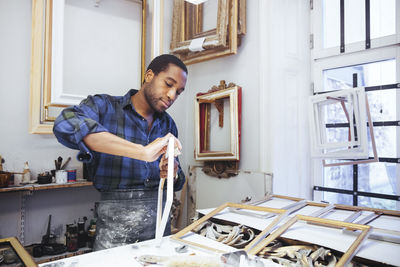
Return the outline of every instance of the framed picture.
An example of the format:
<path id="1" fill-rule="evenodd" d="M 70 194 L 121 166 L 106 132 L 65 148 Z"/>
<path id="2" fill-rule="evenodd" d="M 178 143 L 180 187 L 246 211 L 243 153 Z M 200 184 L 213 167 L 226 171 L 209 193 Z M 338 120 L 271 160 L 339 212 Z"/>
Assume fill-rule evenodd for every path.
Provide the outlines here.
<path id="1" fill-rule="evenodd" d="M 187 65 L 223 56 L 237 53 L 237 49 L 240 39 L 239 37 L 245 34 L 246 30 L 246 21 L 245 16 L 246 4 L 246 0 L 225 0 L 209 1 L 199 4 L 194 4 L 184 0 L 174 0 L 174 6 L 172 30 L 172 38 L 170 47 L 170 51 L 182 59 Z"/>
<path id="2" fill-rule="evenodd" d="M 195 159 L 212 161 L 221 160 L 240 160 L 240 136 L 241 88 L 238 86 L 228 86 L 228 88 L 207 93 L 202 94 L 198 94 L 195 100 L 195 133 L 196 137 L 195 144 Z"/>

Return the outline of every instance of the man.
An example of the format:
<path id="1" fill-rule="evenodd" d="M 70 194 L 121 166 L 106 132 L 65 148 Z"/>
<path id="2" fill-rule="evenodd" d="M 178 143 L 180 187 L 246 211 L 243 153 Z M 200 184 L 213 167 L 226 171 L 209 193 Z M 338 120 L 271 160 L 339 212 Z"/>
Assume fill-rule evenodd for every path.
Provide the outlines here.
<path id="1" fill-rule="evenodd" d="M 88 97 L 78 105 L 64 109 L 55 122 L 53 131 L 60 143 L 73 149 L 79 149 L 78 159 L 87 163 L 89 171 L 92 175 L 94 185 L 101 193 L 101 200 L 97 206 L 97 216 L 96 235 L 94 250 L 104 249 L 154 238 L 155 233 L 158 186 L 160 178 L 166 178 L 168 166 L 165 154 L 169 138 L 175 136 L 175 147 L 181 150 L 181 144 L 177 138 L 178 134 L 176 126 L 172 118 L 165 112 L 184 90 L 187 76 L 187 69 L 184 63 L 173 55 L 162 55 L 153 59 L 146 71 L 143 83 L 139 91 L 131 89 L 125 96 L 112 96 L 103 94 Z M 175 157 L 174 176 L 174 190 L 180 190 L 185 182 L 185 178 L 178 161 Z M 171 232 L 168 224 L 165 235 Z"/>

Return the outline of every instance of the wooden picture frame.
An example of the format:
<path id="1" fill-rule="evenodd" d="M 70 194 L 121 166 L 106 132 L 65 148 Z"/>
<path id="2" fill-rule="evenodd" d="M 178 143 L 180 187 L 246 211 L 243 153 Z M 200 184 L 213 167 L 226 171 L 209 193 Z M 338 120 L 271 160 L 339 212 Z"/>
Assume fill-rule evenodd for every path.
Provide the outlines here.
<path id="1" fill-rule="evenodd" d="M 224 160 L 222 161 L 233 160 L 240 160 L 240 128 L 241 98 L 241 89 L 238 85 L 230 86 L 228 84 L 228 88 L 207 93 L 197 95 L 195 101 L 195 160 L 211 161 Z M 210 133 L 211 130 L 210 121 L 211 104 L 228 98 L 229 102 L 229 121 L 230 123 L 229 134 L 226 138 L 230 141 L 229 149 L 222 151 L 215 151 L 210 149 L 210 141 L 212 137 Z"/>
<path id="2" fill-rule="evenodd" d="M 344 228 L 355 231 L 361 231 L 357 237 L 347 250 L 341 257 L 335 266 L 338 267 L 346 266 L 356 253 L 363 241 L 368 237 L 371 227 L 369 226 L 350 223 L 343 222 L 334 220 L 324 219 L 301 215 L 297 215 L 293 217 L 266 238 L 258 243 L 256 246 L 249 251 L 249 254 L 255 255 L 259 252 L 265 247 L 284 233 L 294 224 L 299 221 L 304 221 L 308 223 L 317 224 L 318 226 L 322 226 L 338 228 Z"/>
<path id="3" fill-rule="evenodd" d="M 249 205 L 239 204 L 227 202 L 228 203 L 223 204 L 204 216 L 197 220 L 174 235 L 170 237 L 172 240 L 192 246 L 200 248 L 219 253 L 224 253 L 229 251 L 224 251 L 207 246 L 206 245 L 197 243 L 183 239 L 182 237 L 189 233 L 192 230 L 204 222 L 216 215 L 222 211 L 227 208 L 237 208 L 251 210 L 262 211 L 270 213 L 273 213 L 278 215 L 268 226 L 264 232 L 260 234 L 268 233 L 273 230 L 276 225 L 282 220 L 284 219 L 285 215 L 284 216 L 285 210 L 253 206 Z M 257 245 L 255 244 L 265 237 L 259 235 L 250 243 L 246 246 L 245 250 Z"/>
<path id="4" fill-rule="evenodd" d="M 316 95 L 310 97 L 310 109 L 309 107 L 311 142 L 311 154 L 314 158 L 337 159 L 368 158 L 367 117 L 367 101 L 364 88 L 360 87 L 358 88 L 352 88 Z M 327 140 L 326 127 L 323 115 L 323 108 L 328 105 L 341 103 L 343 106 L 346 101 L 350 107 L 350 114 L 347 114 L 346 110 L 344 110 L 347 116 L 354 117 L 355 122 L 347 117 L 349 125 L 349 140 L 338 142 L 330 142 Z M 355 140 L 354 128 L 356 127 L 358 139 Z"/>
<path id="5" fill-rule="evenodd" d="M 293 217 L 298 211 L 298 215 L 303 215 L 318 218 L 324 218 L 330 216 L 334 218 L 326 218 L 350 223 L 361 224 L 368 224 L 379 218 L 382 216 L 395 217 L 400 219 L 400 211 L 370 208 L 366 207 L 361 207 L 339 204 L 331 204 L 306 201 L 304 199 L 289 197 L 278 195 L 270 195 L 261 200 L 244 203 L 248 205 L 259 205 L 263 203 L 267 203 L 275 198 L 280 199 L 287 199 L 295 202 L 281 207 L 269 207 L 272 208 L 276 208 L 286 210 L 288 217 Z M 371 233 L 367 238 L 372 239 L 400 244 L 400 231 L 387 229 L 375 226 L 374 226 Z M 268 214 L 261 216 L 249 211 L 242 211 L 238 209 L 232 209 L 231 211 L 236 213 L 266 219 L 274 215 Z M 307 207 L 317 207 L 321 208 L 306 215 L 300 210 Z M 350 214 L 344 218 L 338 218 L 338 216 L 332 216 L 338 211 L 348 211 Z M 344 232 L 354 235 L 358 233 L 344 228 Z M 363 217 L 362 219 L 357 220 L 362 214 L 364 212 L 370 212 L 371 214 Z"/>
<path id="6" fill-rule="evenodd" d="M 12 249 L 11 253 L 15 253 L 18 258 L 19 261 L 25 266 L 30 267 L 34 267 L 38 266 L 35 262 L 31 256 L 24 248 L 17 238 L 13 237 L 8 237 L 10 238 L 4 238 L 0 239 L 0 250 L 8 250 Z"/>
<path id="7" fill-rule="evenodd" d="M 65 103 L 61 103 L 52 100 L 52 94 L 60 95 L 52 91 L 53 84 L 52 77 L 54 71 L 52 61 L 52 57 L 60 57 L 59 53 L 53 50 L 53 28 L 59 27 L 58 22 L 59 15 L 56 20 L 53 20 L 53 5 L 59 6 L 64 0 L 55 2 L 52 0 L 32 0 L 32 33 L 31 56 L 30 91 L 29 126 L 29 133 L 36 134 L 52 134 L 53 123 L 56 117 L 52 112 L 58 111 L 70 105 Z M 140 74 L 141 80 L 143 80 L 145 68 L 146 29 L 147 0 L 141 0 L 142 15 L 141 22 L 141 59 Z M 68 102 L 73 101 L 80 101 L 83 96 L 71 95 L 66 95 L 63 99 L 69 99 Z"/>
<path id="8" fill-rule="evenodd" d="M 218 8 L 216 28 L 203 32 L 202 29 L 202 4 L 196 6 L 192 4 L 188 3 L 183 0 L 174 0 L 174 6 L 172 30 L 172 36 L 170 48 L 170 52 L 178 56 L 184 63 L 188 65 L 219 57 L 237 53 L 238 41 L 238 36 L 244 35 L 246 31 L 246 23 L 243 17 L 239 20 L 239 15 L 245 16 L 245 10 L 246 4 L 245 0 L 218 0 Z"/>

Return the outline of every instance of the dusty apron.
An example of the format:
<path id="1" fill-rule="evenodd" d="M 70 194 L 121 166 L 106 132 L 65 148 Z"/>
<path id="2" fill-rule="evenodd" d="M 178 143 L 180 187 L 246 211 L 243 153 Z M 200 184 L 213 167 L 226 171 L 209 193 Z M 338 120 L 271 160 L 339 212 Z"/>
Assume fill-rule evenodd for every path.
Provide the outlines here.
<path id="1" fill-rule="evenodd" d="M 157 188 L 153 189 L 140 189 L 118 190 L 105 192 L 101 192 L 101 200 L 97 203 L 96 214 L 97 212 L 96 235 L 93 249 L 96 251 L 129 244 L 146 240 L 153 239 L 155 234 L 157 207 L 158 193 Z M 170 235 L 170 220 L 168 220 L 164 235 Z M 165 203 L 165 191 L 164 195 L 163 206 Z"/>

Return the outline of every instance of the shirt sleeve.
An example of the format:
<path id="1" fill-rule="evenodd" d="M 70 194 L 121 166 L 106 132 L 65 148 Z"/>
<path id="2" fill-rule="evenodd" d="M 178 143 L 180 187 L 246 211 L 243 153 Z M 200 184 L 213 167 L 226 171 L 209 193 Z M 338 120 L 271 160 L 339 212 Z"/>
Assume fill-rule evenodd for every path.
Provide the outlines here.
<path id="1" fill-rule="evenodd" d="M 83 138 L 89 134 L 100 132 L 109 132 L 104 126 L 100 124 L 100 117 L 106 106 L 105 100 L 99 95 L 94 96 L 90 96 L 82 101 L 78 106 L 72 106 L 63 110 L 60 115 L 56 118 L 53 129 L 53 132 L 60 143 L 70 148 L 80 150 L 77 157 L 81 161 L 87 163 L 91 161 L 93 157 L 93 153 L 86 145 L 83 141 Z"/>

